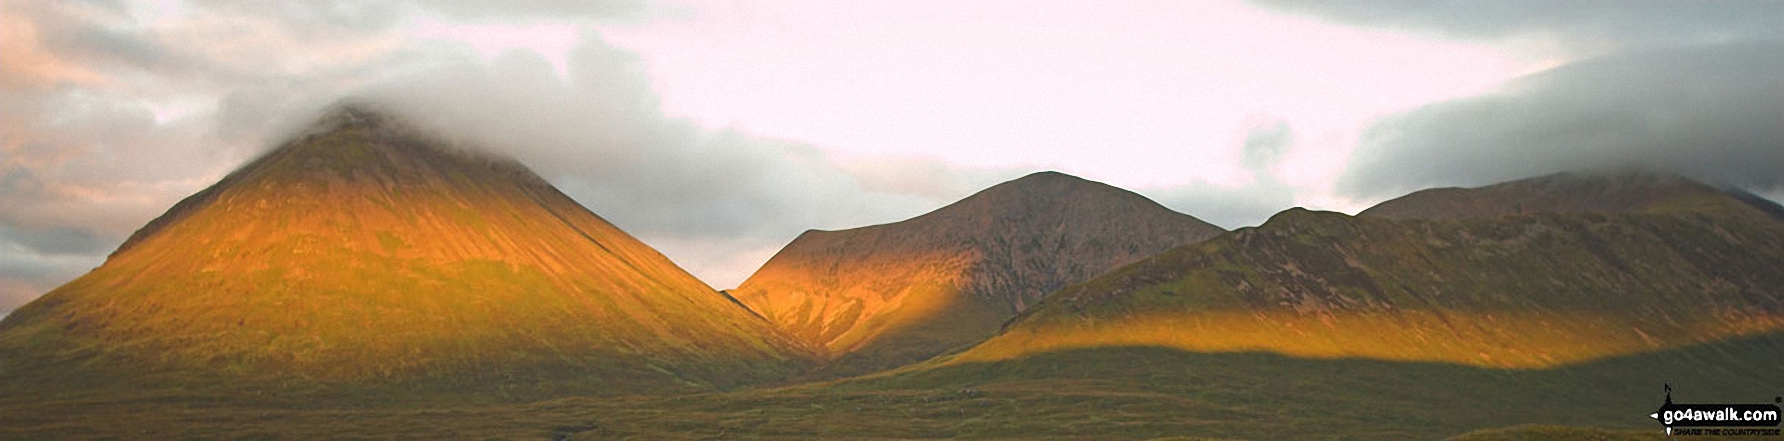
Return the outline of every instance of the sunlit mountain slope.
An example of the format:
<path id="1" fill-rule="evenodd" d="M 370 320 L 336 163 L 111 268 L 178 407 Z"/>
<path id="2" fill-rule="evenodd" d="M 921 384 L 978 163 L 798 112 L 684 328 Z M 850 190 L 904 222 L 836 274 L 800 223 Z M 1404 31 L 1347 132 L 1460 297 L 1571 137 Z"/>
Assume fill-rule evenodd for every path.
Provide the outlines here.
<path id="1" fill-rule="evenodd" d="M 701 388 L 780 378 L 805 368 L 811 352 L 671 263 L 662 255 L 592 213 L 516 162 L 449 146 L 388 117 L 346 107 L 327 116 L 316 127 L 176 205 L 132 236 L 100 267 L 20 308 L 0 324 L 0 377 L 40 379 L 76 388 L 97 378 L 156 373 L 273 380 L 362 381 L 445 377 L 484 378 L 483 385 L 521 378 L 573 378 L 591 392 Z"/>
<path id="2" fill-rule="evenodd" d="M 938 210 L 902 222 L 838 231 L 809 231 L 790 243 L 732 293 L 745 303 L 803 339 L 824 346 L 836 360 L 832 370 L 848 373 L 891 367 L 920 360 L 993 334 L 1003 322 L 1058 288 L 1175 246 L 1198 242 L 1222 231 L 1218 227 L 1170 210 L 1133 192 L 1055 172 L 1042 172 L 995 186 Z"/>

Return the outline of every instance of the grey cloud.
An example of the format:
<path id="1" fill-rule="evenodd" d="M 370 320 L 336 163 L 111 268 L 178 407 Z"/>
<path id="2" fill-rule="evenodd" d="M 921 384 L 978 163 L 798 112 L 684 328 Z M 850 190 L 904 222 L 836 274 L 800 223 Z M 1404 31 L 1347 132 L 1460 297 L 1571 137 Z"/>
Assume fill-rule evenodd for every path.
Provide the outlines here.
<path id="1" fill-rule="evenodd" d="M 53 56 L 59 64 L 104 77 L 98 81 L 29 74 L 28 68 L 0 61 L 0 145 L 0 217 L 0 310 L 10 309 L 96 266 L 125 236 L 182 197 L 203 187 L 254 152 L 258 139 L 244 135 L 232 141 L 215 137 L 214 117 L 201 113 L 161 121 L 149 105 L 167 96 L 203 96 L 213 90 L 232 88 L 240 78 L 218 74 L 219 66 L 168 45 L 128 23 L 127 6 L 70 2 L 9 2 L 1 5 L 9 19 L 22 20 L 35 28 L 41 41 L 20 42 L 36 53 Z"/>
<path id="2" fill-rule="evenodd" d="M 24 230 L 8 225 L 0 225 L 0 241 L 10 242 L 21 246 L 32 254 L 46 256 L 92 256 L 108 254 L 120 238 L 110 234 L 106 234 L 90 230 L 62 227 L 55 227 L 31 230 Z"/>
<path id="3" fill-rule="evenodd" d="M 158 38 L 156 29 L 132 22 L 126 12 L 128 8 L 87 2 L 11 2 L 3 5 L 4 13 L 30 22 L 36 37 L 35 48 L 51 54 L 61 62 L 75 64 L 96 73 L 107 75 L 113 89 L 132 80 L 142 80 L 146 76 L 162 82 L 160 89 L 170 89 L 167 79 L 186 83 L 220 77 L 239 77 L 244 74 L 187 49 Z"/>
<path id="4" fill-rule="evenodd" d="M 73 3 L 8 3 L 7 14 L 26 9 L 40 28 L 54 28 L 57 57 L 106 77 L 108 85 L 43 81 L 0 91 L 0 207 L 0 239 L 9 250 L 0 266 L 0 311 L 48 290 L 98 263 L 116 242 L 187 194 L 202 188 L 245 160 L 302 128 L 317 109 L 352 90 L 452 135 L 514 155 L 596 212 L 665 251 L 716 286 L 734 285 L 754 260 L 808 228 L 836 229 L 900 220 L 943 205 L 1017 172 L 965 171 L 921 159 L 893 159 L 903 171 L 922 170 L 921 178 L 851 158 L 835 158 L 812 146 L 724 130 L 712 131 L 664 115 L 640 59 L 591 35 L 569 55 L 566 78 L 538 55 L 517 50 L 488 63 L 470 49 L 443 43 L 414 43 L 338 64 L 284 61 L 327 58 L 329 51 L 279 45 L 230 59 L 209 60 L 181 45 L 227 29 L 141 26 L 117 11 L 88 11 Z M 573 20 L 622 18 L 636 3 L 532 2 L 199 2 L 190 4 L 203 23 L 236 23 L 274 41 L 308 41 L 347 46 L 374 38 L 395 19 L 429 13 L 471 20 L 528 20 L 550 14 L 575 14 Z M 199 102 L 186 116 L 163 120 L 151 107 L 171 96 Z"/>
<path id="5" fill-rule="evenodd" d="M 40 294 L 97 266 L 104 258 L 105 251 L 113 243 L 91 232 L 68 229 L 51 229 L 43 231 L 21 231 L 10 227 L 0 228 L 0 312 L 13 310 Z"/>
<path id="6" fill-rule="evenodd" d="M 1258 225 L 1280 210 L 1295 206 L 1295 189 L 1284 182 L 1272 169 L 1294 143 L 1294 130 L 1286 121 L 1278 120 L 1254 127 L 1247 132 L 1241 145 L 1241 165 L 1251 172 L 1254 178 L 1250 183 L 1236 187 L 1219 186 L 1200 182 L 1169 188 L 1142 189 L 1137 192 L 1150 197 L 1168 207 L 1227 229 Z"/>
<path id="7" fill-rule="evenodd" d="M 1280 158 L 1293 143 L 1293 133 L 1286 121 L 1279 120 L 1273 123 L 1255 128 L 1248 133 L 1242 148 L 1241 164 L 1256 175 L 1267 176 L 1267 169 L 1278 162 Z"/>
<path id="8" fill-rule="evenodd" d="M 640 0 L 601 0 L 589 1 L 567 0 L 474 0 L 449 2 L 415 1 L 416 6 L 436 11 L 452 17 L 464 19 L 525 19 L 543 17 L 553 17 L 557 18 L 576 17 L 604 19 L 628 19 L 640 17 L 648 11 L 650 5 Z"/>
<path id="9" fill-rule="evenodd" d="M 0 310 L 10 310 L 97 265 L 126 235 L 173 202 L 203 185 L 192 177 L 218 173 L 211 170 L 228 162 L 211 158 L 208 145 L 179 142 L 187 138 L 186 128 L 155 127 L 139 109 L 114 107 L 53 93 L 45 96 L 9 91 L 0 95 L 6 109 L 33 109 L 27 113 L 8 113 L 0 134 L 0 205 L 7 208 L 0 211 Z"/>
<path id="10" fill-rule="evenodd" d="M 1251 185 L 1237 188 L 1228 188 L 1201 183 L 1179 187 L 1156 189 L 1139 189 L 1135 191 L 1170 208 L 1227 229 L 1258 225 L 1275 213 L 1296 205 L 1294 189 L 1273 180 L 1261 180 Z"/>
<path id="11" fill-rule="evenodd" d="M 1553 39 L 1566 46 L 1598 52 L 1618 47 L 1713 43 L 1744 39 L 1784 39 L 1784 2 L 1767 0 L 1582 0 L 1559 1 L 1535 0 L 1469 1 L 1449 0 L 1361 0 L 1339 1 L 1305 0 L 1251 0 L 1254 4 L 1281 11 L 1324 18 L 1341 23 L 1388 28 L 1431 31 L 1453 37 L 1487 39 L 1530 37 Z"/>
<path id="12" fill-rule="evenodd" d="M 28 246 L 11 241 L 12 237 L 0 238 L 0 248 L 6 251 L 5 255 L 0 257 L 0 277 L 23 281 L 44 291 L 95 266 L 104 260 L 104 255 L 67 254 L 49 255 L 34 253 Z M 0 309 L 9 309 L 9 305 L 0 305 Z"/>
<path id="13" fill-rule="evenodd" d="M 456 1 L 416 0 L 399 1 L 379 0 L 309 0 L 270 2 L 223 0 L 201 0 L 194 3 L 203 8 L 228 14 L 266 17 L 282 21 L 302 33 L 317 34 L 332 32 L 372 33 L 387 30 L 410 16 L 418 14 L 437 15 L 456 20 L 521 22 L 540 19 L 567 20 L 620 21 L 637 19 L 648 15 L 651 6 L 641 0 L 600 0 L 588 1 L 566 0 L 478 0 Z"/>
<path id="14" fill-rule="evenodd" d="M 385 30 L 400 21 L 403 11 L 398 2 L 382 1 L 322 0 L 308 0 L 291 2 L 265 2 L 281 9 L 279 16 L 299 23 L 308 22 L 324 25 L 332 29 L 348 29 Z"/>
<path id="15" fill-rule="evenodd" d="M 122 15 L 127 14 L 130 6 L 127 0 L 82 0 L 83 3 L 86 3 L 110 12 L 111 14 Z"/>
<path id="16" fill-rule="evenodd" d="M 1756 192 L 1756 194 L 1773 202 L 1784 205 L 1784 186 L 1770 191 L 1762 190 Z"/>
<path id="17" fill-rule="evenodd" d="M 207 12 L 236 17 L 259 17 L 275 20 L 301 34 L 341 33 L 372 33 L 387 30 L 399 22 L 411 7 L 405 3 L 427 3 L 356 0 L 305 0 L 272 2 L 228 0 L 199 0 L 192 3 L 196 7 Z"/>
<path id="18" fill-rule="evenodd" d="M 736 273 L 733 260 L 696 257 L 694 253 L 760 249 L 760 244 L 785 240 L 809 228 L 835 229 L 894 221 L 926 212 L 978 189 L 956 185 L 919 189 L 890 185 L 884 176 L 861 177 L 854 173 L 867 168 L 832 157 L 814 146 L 753 136 L 729 130 L 705 130 L 688 121 L 665 116 L 645 74 L 644 65 L 635 55 L 611 46 L 592 33 L 568 56 L 567 77 L 560 77 L 539 55 L 522 51 L 509 52 L 488 63 L 469 62 L 399 78 L 367 88 L 355 96 L 398 113 L 424 127 L 461 142 L 507 153 L 532 167 L 590 209 L 652 244 L 672 244 L 663 251 L 680 262 L 695 262 Z M 913 160 L 904 167 L 927 168 L 930 176 L 952 175 L 946 167 Z M 978 182 L 975 172 L 961 172 L 957 182 Z M 708 280 L 718 287 L 736 281 Z"/>
<path id="19" fill-rule="evenodd" d="M 14 310 L 44 293 L 32 283 L 0 276 L 0 319 Z"/>
<path id="20" fill-rule="evenodd" d="M 32 51 L 55 60 L 55 64 L 88 74 L 78 78 L 30 78 L 33 67 L 0 66 L 0 77 L 13 87 L 43 89 L 78 87 L 124 101 L 166 101 L 223 93 L 238 87 L 256 87 L 278 82 L 305 81 L 311 82 L 366 72 L 352 72 L 365 65 L 376 65 L 380 70 L 394 67 L 389 54 L 362 63 L 332 60 L 338 51 L 367 40 L 368 34 L 332 32 L 307 24 L 299 25 L 230 14 L 226 11 L 197 8 L 186 18 L 152 25 L 138 22 L 129 14 L 81 2 L 12 2 L 1 5 L 7 16 L 27 23 L 37 39 L 25 44 Z M 272 48 L 263 50 L 241 49 L 261 44 Z"/>
<path id="21" fill-rule="evenodd" d="M 1784 42 L 1728 44 L 1631 53 L 1575 63 L 1520 79 L 1491 94 L 1434 104 L 1386 119 L 1367 130 L 1338 186 L 1340 192 L 1356 196 L 1388 196 L 1429 186 L 1482 184 L 1568 170 L 1638 167 L 1681 173 L 1715 183 L 1757 189 L 1784 187 L 1784 79 Z"/>
<path id="22" fill-rule="evenodd" d="M 61 53 L 128 65 L 133 67 L 167 73 L 178 73 L 184 75 L 213 71 L 219 68 L 207 60 L 194 54 L 172 48 L 153 39 L 127 32 L 110 29 L 96 25 L 85 25 L 64 29 L 49 30 L 43 37 L 45 46 Z"/>
<path id="23" fill-rule="evenodd" d="M 198 177 L 219 174 L 251 151 L 208 139 L 209 126 L 198 120 L 158 125 L 150 111 L 142 106 L 121 104 L 83 89 L 62 88 L 45 91 L 0 90 L 0 110 L 8 111 L 0 135 L 0 202 L 9 208 L 0 213 L 0 223 L 31 228 L 66 227 L 125 233 L 149 219 L 151 210 L 199 188 Z"/>

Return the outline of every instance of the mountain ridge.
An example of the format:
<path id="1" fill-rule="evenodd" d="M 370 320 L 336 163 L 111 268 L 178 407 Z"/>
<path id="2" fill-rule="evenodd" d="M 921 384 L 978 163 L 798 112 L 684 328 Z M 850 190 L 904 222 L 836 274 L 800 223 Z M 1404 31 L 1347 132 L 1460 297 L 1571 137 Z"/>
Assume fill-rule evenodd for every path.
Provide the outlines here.
<path id="1" fill-rule="evenodd" d="M 1719 188 L 1680 175 L 1639 169 L 1628 170 L 1592 172 L 1564 172 L 1469 188 L 1451 187 L 1425 189 L 1383 202 L 1360 212 L 1357 216 L 1398 218 L 1441 219 L 1492 217 L 1546 212 L 1561 213 L 1597 212 L 1602 213 L 1637 212 L 1755 212 L 1784 221 L 1784 207 L 1743 190 Z"/>
<path id="2" fill-rule="evenodd" d="M 1784 326 L 1784 277 L 1775 264 L 1784 261 L 1784 225 L 1767 216 L 1758 216 L 1733 194 L 1717 191 L 1692 195 L 1719 199 L 1626 212 L 1596 211 L 1552 212 L 1425 219 L 1312 211 L 1300 208 L 1285 210 L 1258 227 L 1242 228 L 1205 242 L 1173 249 L 1064 289 L 1011 321 L 1003 333 L 950 359 L 949 363 L 1007 359 L 1052 351 L 1105 346 L 1155 345 L 1197 352 L 1262 351 L 1298 356 L 1446 362 L 1500 368 L 1540 368 L 1775 331 Z"/>
<path id="3" fill-rule="evenodd" d="M 1171 246 L 1201 240 L 1221 231 L 1218 227 L 1170 210 L 1133 192 L 1055 172 L 1039 172 L 991 187 L 936 210 L 899 222 L 835 231 L 809 230 L 789 243 L 732 293 L 750 307 L 806 340 L 826 347 L 844 371 L 855 373 L 912 362 L 991 334 L 1007 319 L 1058 287 Z"/>

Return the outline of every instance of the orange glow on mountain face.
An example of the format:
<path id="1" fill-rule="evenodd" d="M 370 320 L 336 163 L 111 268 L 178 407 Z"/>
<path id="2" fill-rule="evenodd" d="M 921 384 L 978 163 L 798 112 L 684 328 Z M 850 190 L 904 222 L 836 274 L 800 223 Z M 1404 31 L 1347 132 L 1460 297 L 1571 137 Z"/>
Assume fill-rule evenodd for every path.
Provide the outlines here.
<path id="1" fill-rule="evenodd" d="M 734 294 L 769 319 L 784 326 L 800 338 L 821 343 L 832 353 L 843 353 L 858 349 L 879 335 L 910 327 L 912 323 L 934 319 L 967 300 L 956 293 L 963 284 L 963 274 L 973 260 L 972 253 L 939 251 L 925 254 L 875 256 L 855 262 L 847 268 L 824 268 L 798 264 L 767 267 L 751 277 L 751 282 Z"/>
<path id="2" fill-rule="evenodd" d="M 801 369 L 810 352 L 671 263 L 667 258 L 575 203 L 519 164 L 440 146 L 378 116 L 346 112 L 337 126 L 306 134 L 181 203 L 134 235 L 101 267 L 14 313 L 0 333 L 0 345 L 48 360 L 98 358 L 177 368 L 197 367 L 252 374 L 271 373 L 337 380 L 407 377 L 544 367 L 570 373 L 662 371 L 661 377 L 677 383 L 780 376 Z M 670 373 L 687 368 L 707 374 Z"/>

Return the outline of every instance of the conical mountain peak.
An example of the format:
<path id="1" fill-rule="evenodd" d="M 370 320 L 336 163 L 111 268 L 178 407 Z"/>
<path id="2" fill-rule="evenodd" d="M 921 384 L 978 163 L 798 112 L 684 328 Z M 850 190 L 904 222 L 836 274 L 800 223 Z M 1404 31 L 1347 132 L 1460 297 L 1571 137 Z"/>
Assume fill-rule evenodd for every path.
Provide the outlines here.
<path id="1" fill-rule="evenodd" d="M 71 364 L 134 365 L 181 372 L 194 371 L 289 375 L 338 381 L 528 374 L 560 379 L 623 374 L 626 381 L 594 386 L 608 390 L 668 385 L 719 384 L 775 378 L 796 369 L 808 355 L 804 347 L 678 267 L 661 254 L 582 207 L 519 163 L 440 143 L 384 115 L 346 108 L 329 114 L 312 129 L 181 202 L 135 234 L 99 268 L 21 308 L 0 323 L 0 351 Z"/>
<path id="2" fill-rule="evenodd" d="M 427 185 L 443 183 L 449 175 L 473 169 L 478 173 L 491 173 L 540 185 L 549 185 L 514 159 L 483 150 L 461 146 L 418 128 L 394 114 L 363 106 L 343 105 L 325 115 L 301 136 L 270 152 L 244 171 L 270 167 L 277 173 L 305 173 L 300 178 L 330 177 L 338 179 L 376 181 L 386 185 Z"/>
<path id="3" fill-rule="evenodd" d="M 1119 206 L 1129 206 L 1142 210 L 1165 209 L 1151 200 L 1127 190 L 1055 171 L 1043 171 L 1030 174 L 1017 179 L 995 185 L 925 216 L 946 218 L 1028 216 L 1053 212 L 1062 212 Z"/>
<path id="4" fill-rule="evenodd" d="M 1123 191 L 1118 188 L 1057 171 L 1039 171 L 990 187 L 983 192 L 988 195 L 1005 196 L 1062 190 L 1097 189 L 1117 191 Z"/>
<path id="5" fill-rule="evenodd" d="M 1080 191 L 1091 191 L 1102 190 L 1121 193 L 1123 190 L 1097 182 L 1055 171 L 1041 171 L 995 185 L 984 190 L 978 194 L 984 198 L 995 200 L 1001 199 L 1010 202 L 1018 202 L 1038 196 L 1051 196 L 1056 197 Z"/>
<path id="6" fill-rule="evenodd" d="M 224 198 L 275 198 L 319 191 L 335 198 L 351 195 L 382 199 L 403 191 L 436 187 L 472 189 L 499 183 L 519 185 L 539 190 L 550 189 L 550 184 L 517 161 L 474 149 L 456 147 L 416 129 L 391 114 L 356 105 L 341 105 L 329 111 L 298 136 L 251 161 L 217 183 L 185 199 L 132 235 L 111 255 L 115 258 L 169 225 Z"/>

